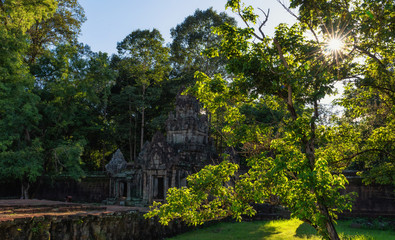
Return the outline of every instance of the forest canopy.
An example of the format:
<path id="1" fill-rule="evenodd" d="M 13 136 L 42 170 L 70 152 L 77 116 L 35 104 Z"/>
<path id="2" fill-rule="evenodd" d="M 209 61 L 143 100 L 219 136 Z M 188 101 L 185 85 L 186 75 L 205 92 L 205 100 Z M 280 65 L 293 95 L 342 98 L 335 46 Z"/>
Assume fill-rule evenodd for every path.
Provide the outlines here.
<path id="1" fill-rule="evenodd" d="M 133 162 L 145 141 L 149 140 L 156 131 L 163 130 L 168 113 L 172 110 L 175 97 L 181 87 L 194 85 L 193 73 L 203 66 L 211 65 L 213 69 L 224 69 L 225 59 L 210 58 L 199 54 L 205 47 L 218 44 L 221 38 L 211 32 L 211 27 L 228 23 L 234 26 L 235 20 L 224 13 L 218 13 L 211 8 L 197 11 L 171 30 L 173 42 L 167 47 L 161 34 L 157 29 L 147 30 L 135 30 L 120 40 L 117 46 L 118 53 L 111 56 L 102 52 L 94 52 L 87 46 L 77 41 L 83 24 L 86 20 L 84 10 L 77 0 L 49 0 L 41 1 L 8 0 L 0 2 L 0 19 L 1 23 L 0 86 L 0 181 L 5 182 L 18 180 L 21 184 L 24 199 L 33 196 L 36 188 L 44 178 L 53 180 L 60 176 L 78 180 L 95 171 L 102 171 L 117 148 L 121 149 L 128 161 Z M 190 45 L 180 44 L 187 41 Z"/>

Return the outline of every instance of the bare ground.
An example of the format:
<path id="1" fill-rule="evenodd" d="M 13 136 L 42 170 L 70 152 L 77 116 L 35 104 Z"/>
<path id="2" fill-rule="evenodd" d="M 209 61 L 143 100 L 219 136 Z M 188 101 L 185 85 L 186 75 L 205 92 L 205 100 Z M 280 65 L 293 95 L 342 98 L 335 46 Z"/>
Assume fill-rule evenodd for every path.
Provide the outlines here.
<path id="1" fill-rule="evenodd" d="M 90 204 L 85 204 L 66 202 L 43 200 L 31 199 L 27 200 L 21 199 L 10 199 L 8 200 L 0 200 L 0 222 L 5 221 L 11 221 L 15 219 L 22 218 L 29 218 L 52 215 L 53 216 L 80 215 L 98 215 L 111 213 L 118 212 L 127 212 L 134 211 L 145 212 L 148 210 L 146 208 L 136 207 L 129 207 L 109 205 L 101 205 L 101 206 Z"/>

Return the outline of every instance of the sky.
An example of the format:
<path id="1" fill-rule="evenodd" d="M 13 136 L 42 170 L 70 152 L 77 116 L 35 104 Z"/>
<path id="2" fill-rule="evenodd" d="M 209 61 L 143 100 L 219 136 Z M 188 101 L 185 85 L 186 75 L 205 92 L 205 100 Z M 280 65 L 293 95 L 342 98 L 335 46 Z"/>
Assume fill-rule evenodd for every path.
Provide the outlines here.
<path id="1" fill-rule="evenodd" d="M 92 50 L 96 52 L 101 51 L 111 54 L 116 53 L 116 48 L 117 42 L 121 42 L 125 37 L 133 31 L 139 29 L 158 29 L 164 38 L 166 43 L 171 43 L 170 29 L 182 23 L 187 16 L 193 15 L 196 9 L 205 10 L 211 7 L 218 12 L 226 12 L 233 17 L 239 22 L 239 26 L 243 26 L 238 17 L 230 11 L 225 11 L 226 0 L 79 0 L 80 4 L 84 8 L 87 20 L 83 25 L 79 41 L 90 46 Z M 260 8 L 266 11 L 270 8 L 270 15 L 269 20 L 264 28 L 265 32 L 269 35 L 273 34 L 274 27 L 283 22 L 288 23 L 292 23 L 296 20 L 287 12 L 283 8 L 276 0 L 246 0 L 245 3 L 251 5 L 255 8 Z"/>
<path id="2" fill-rule="evenodd" d="M 117 42 L 121 42 L 125 37 L 135 30 L 140 29 L 159 29 L 167 44 L 172 41 L 170 33 L 170 29 L 182 23 L 187 16 L 193 15 L 196 9 L 205 10 L 211 7 L 218 12 L 225 12 L 237 20 L 239 26 L 245 26 L 237 16 L 229 10 L 224 11 L 227 0 L 79 0 L 80 4 L 84 8 L 87 20 L 82 26 L 81 33 L 79 41 L 90 46 L 93 52 L 106 52 L 111 55 L 116 53 Z M 270 36 L 272 35 L 276 26 L 281 23 L 286 23 L 291 24 L 295 22 L 295 18 L 288 13 L 276 0 L 244 0 L 243 2 L 252 6 L 256 9 L 260 8 L 265 11 L 270 10 L 269 20 L 263 29 L 265 33 Z M 335 96 L 328 96 L 321 102 L 327 104 L 340 95 Z M 340 93 L 342 92 L 342 87 L 336 86 Z M 289 0 L 279 0 L 288 4 Z"/>

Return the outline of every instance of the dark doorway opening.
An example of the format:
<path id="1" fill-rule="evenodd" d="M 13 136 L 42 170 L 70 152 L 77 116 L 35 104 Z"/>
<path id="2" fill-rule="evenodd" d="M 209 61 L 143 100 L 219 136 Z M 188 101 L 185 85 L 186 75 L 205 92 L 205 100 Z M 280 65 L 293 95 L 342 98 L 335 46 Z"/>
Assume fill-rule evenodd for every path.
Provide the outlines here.
<path id="1" fill-rule="evenodd" d="M 126 197 L 127 195 L 127 183 L 125 182 L 120 182 L 120 191 L 121 197 Z"/>
<path id="2" fill-rule="evenodd" d="M 164 199 L 164 178 L 162 177 L 158 177 L 157 180 L 157 194 L 156 198 L 159 199 Z"/>

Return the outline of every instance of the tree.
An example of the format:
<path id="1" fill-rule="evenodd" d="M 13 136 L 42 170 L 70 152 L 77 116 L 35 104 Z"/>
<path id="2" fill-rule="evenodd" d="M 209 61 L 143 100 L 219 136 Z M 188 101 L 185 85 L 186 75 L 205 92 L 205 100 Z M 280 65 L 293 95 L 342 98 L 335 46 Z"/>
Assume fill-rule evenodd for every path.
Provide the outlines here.
<path id="1" fill-rule="evenodd" d="M 139 96 L 132 80 L 128 78 L 127 70 L 124 67 L 123 62 L 117 61 L 119 58 L 115 57 L 117 60 L 112 59 L 113 68 L 118 70 L 118 81 L 111 91 L 110 102 L 110 114 L 111 118 L 114 123 L 114 129 L 116 138 L 115 140 L 117 144 L 122 150 L 125 153 L 129 153 L 129 158 L 132 160 L 136 159 L 137 153 L 137 126 L 139 117 L 137 109 L 137 101 Z"/>
<path id="2" fill-rule="evenodd" d="M 87 106 L 87 115 L 90 120 L 81 130 L 83 131 L 82 135 L 87 139 L 87 144 L 84 150 L 84 154 L 82 158 L 85 164 L 85 169 L 90 170 L 104 170 L 107 158 L 116 150 L 114 135 L 114 126 L 110 114 L 109 108 L 111 93 L 111 88 L 114 86 L 116 77 L 116 72 L 111 68 L 110 59 L 107 54 L 102 52 L 96 53 L 88 51 L 86 54 L 87 59 L 86 66 L 86 74 L 83 82 L 86 93 L 86 100 L 84 101 Z"/>
<path id="3" fill-rule="evenodd" d="M 201 54 L 203 50 L 217 47 L 221 40 L 221 36 L 212 33 L 212 28 L 220 26 L 225 23 L 235 26 L 236 22 L 234 18 L 230 17 L 224 12 L 218 14 L 218 13 L 211 8 L 204 11 L 197 9 L 193 15 L 187 17 L 182 23 L 171 29 L 171 36 L 173 40 L 170 46 L 170 51 L 173 68 L 172 73 L 174 78 L 179 78 L 184 85 L 187 86 L 194 83 L 194 73 L 199 70 L 204 72 L 211 77 L 215 73 L 219 73 L 226 74 L 225 68 L 226 62 L 226 58 L 222 56 L 211 58 Z"/>
<path id="4" fill-rule="evenodd" d="M 391 184 L 395 185 L 395 141 L 394 136 L 395 90 L 393 86 L 395 85 L 394 65 L 395 55 L 395 45 L 393 39 L 395 26 L 394 15 L 395 8 L 393 1 L 383 1 L 379 2 L 371 1 L 366 1 L 355 6 L 354 11 L 350 12 L 349 18 L 353 19 L 353 31 L 349 34 L 356 36 L 354 40 L 354 46 L 360 57 L 359 65 L 354 78 L 347 85 L 345 89 L 344 98 L 338 102 L 346 109 L 342 120 L 352 122 L 359 130 L 364 141 L 361 142 L 361 151 L 357 154 L 354 168 L 360 171 L 365 183 Z"/>
<path id="5" fill-rule="evenodd" d="M 28 29 L 35 23 L 38 21 L 41 21 L 51 17 L 54 13 L 57 7 L 56 1 L 52 0 L 33 0 L 28 2 L 21 0 L 11 0 L 7 1 L 1 1 L 0 6 L 1 16 L 0 14 L 1 27 L 5 29 L 9 33 L 20 33 L 25 34 Z"/>
<path id="6" fill-rule="evenodd" d="M 107 116 L 107 104 L 111 88 L 114 82 L 115 74 L 110 68 L 108 56 L 102 53 L 92 53 L 88 47 L 64 45 L 61 45 L 40 57 L 37 62 L 36 77 L 37 86 L 35 91 L 41 98 L 39 109 L 42 116 L 39 129 L 36 133 L 43 141 L 45 148 L 44 163 L 45 173 L 54 176 L 61 174 L 65 174 L 74 179 L 79 179 L 84 175 L 82 158 L 83 152 L 87 155 L 85 161 L 91 168 L 97 168 L 104 165 L 105 155 L 114 150 L 111 142 L 108 138 L 110 128 Z M 98 151 L 103 153 L 98 156 L 89 156 Z"/>
<path id="7" fill-rule="evenodd" d="M 189 177 L 189 187 L 169 190 L 166 204 L 155 203 L 147 217 L 159 216 L 162 223 L 167 224 L 171 219 L 181 218 L 192 224 L 200 224 L 205 221 L 230 216 L 240 219 L 242 214 L 253 214 L 254 210 L 248 203 L 276 202 L 288 208 L 294 216 L 310 224 L 326 239 L 340 239 L 334 226 L 337 213 L 351 209 L 352 194 L 341 195 L 338 190 L 346 187 L 347 181 L 342 172 L 359 155 L 374 149 L 362 150 L 363 143 L 360 131 L 348 122 L 339 122 L 328 125 L 319 125 L 320 115 L 320 100 L 335 91 L 333 83 L 353 79 L 361 73 L 361 69 L 369 74 L 375 73 L 374 69 L 358 64 L 354 59 L 363 53 L 380 65 L 373 53 L 368 53 L 358 41 L 365 23 L 351 20 L 351 15 L 365 16 L 373 3 L 353 1 L 291 1 L 291 7 L 299 7 L 299 15 L 294 14 L 298 22 L 292 26 L 281 24 L 277 27 L 274 37 L 267 36 L 262 29 L 269 17 L 269 12 L 260 11 L 265 17 L 256 28 L 251 27 L 257 22 L 258 17 L 251 6 L 246 6 L 237 0 L 229 0 L 226 5 L 239 15 L 248 27 L 239 28 L 226 24 L 214 30 L 223 37 L 218 49 L 206 52 L 211 56 L 225 55 L 229 60 L 226 68 L 236 77 L 229 83 L 218 74 L 212 78 L 202 73 L 196 74 L 198 81 L 193 90 L 211 113 L 220 108 L 226 108 L 224 133 L 230 136 L 228 144 L 232 145 L 236 141 L 244 144 L 249 143 L 248 136 L 255 135 L 263 147 L 261 152 L 252 152 L 247 160 L 250 168 L 247 174 L 235 177 L 238 165 L 225 161 L 216 166 L 208 166 L 199 172 Z M 272 128 L 246 124 L 245 117 L 240 110 L 244 105 L 263 100 L 271 109 L 285 111 L 275 135 Z M 379 20 L 393 9 L 393 2 L 387 1 L 383 11 L 374 12 Z M 379 46 L 388 46 L 393 36 L 384 24 L 387 33 L 383 38 L 379 37 Z M 336 48 L 327 43 L 338 36 L 342 38 L 335 41 L 352 43 L 343 48 Z M 373 138 L 394 143 L 393 139 L 381 129 Z M 394 79 L 392 73 L 381 78 L 386 81 Z M 240 129 L 251 129 L 241 135 L 237 134 Z M 393 51 L 385 53 L 393 60 Z M 376 30 L 368 27 L 366 34 Z"/>
<path id="8" fill-rule="evenodd" d="M 133 101 L 137 101 L 136 107 L 141 116 L 140 139 L 140 150 L 144 143 L 146 109 L 151 106 L 150 101 L 152 102 L 152 98 L 161 96 L 157 94 L 151 94 L 154 86 L 158 85 L 167 78 L 169 70 L 168 56 L 169 50 L 167 47 L 163 46 L 164 41 L 159 31 L 155 29 L 151 30 L 137 30 L 128 35 L 124 40 L 117 45 L 118 52 L 121 59 L 120 62 L 127 79 L 119 79 L 121 87 L 123 85 L 134 87 L 127 90 L 129 93 L 138 89 L 138 94 L 140 98 L 134 98 Z M 129 115 L 131 118 L 131 103 L 132 99 L 130 93 L 129 96 Z M 123 81 L 127 82 L 129 78 L 131 82 L 130 84 L 122 84 Z"/>
<path id="9" fill-rule="evenodd" d="M 49 18 L 38 21 L 26 31 L 30 38 L 30 43 L 26 58 L 27 62 L 31 65 L 35 63 L 36 59 L 41 55 L 50 47 L 53 47 L 60 44 L 78 44 L 77 38 L 80 32 L 81 24 L 86 20 L 83 8 L 80 5 L 77 0 L 57 0 L 57 11 Z"/>
<path id="10" fill-rule="evenodd" d="M 0 28 L 1 36 L 0 77 L 1 81 L 0 116 L 0 179 L 21 180 L 23 198 L 29 198 L 29 188 L 32 183 L 39 183 L 43 175 L 54 177 L 63 174 L 73 179 L 79 179 L 84 176 L 84 169 L 95 170 L 105 165 L 105 159 L 114 149 L 114 144 L 109 137 L 112 130 L 107 114 L 108 100 L 115 76 L 115 72 L 111 70 L 108 55 L 101 53 L 92 53 L 88 47 L 77 44 L 77 36 L 84 18 L 83 10 L 76 0 L 64 0 L 16 1 L 0 1 Z"/>
<path id="11" fill-rule="evenodd" d="M 56 2 L 51 0 L 29 1 L 15 1 L 0 1 L 0 39 L 1 43 L 0 50 L 0 132 L 0 178 L 5 179 L 15 179 L 21 181 L 22 191 L 21 198 L 28 198 L 29 183 L 33 182 L 43 172 L 42 163 L 42 144 L 40 140 L 30 134 L 36 129 L 41 117 L 36 106 L 40 98 L 32 92 L 34 82 L 34 78 L 30 75 L 28 67 L 24 64 L 23 59 L 28 47 L 26 32 L 36 21 L 44 20 L 52 16 L 56 8 Z"/>

